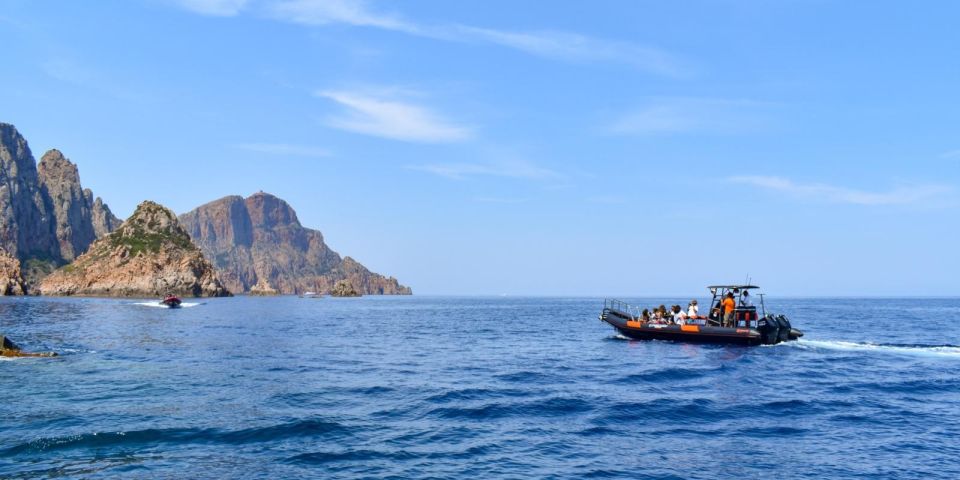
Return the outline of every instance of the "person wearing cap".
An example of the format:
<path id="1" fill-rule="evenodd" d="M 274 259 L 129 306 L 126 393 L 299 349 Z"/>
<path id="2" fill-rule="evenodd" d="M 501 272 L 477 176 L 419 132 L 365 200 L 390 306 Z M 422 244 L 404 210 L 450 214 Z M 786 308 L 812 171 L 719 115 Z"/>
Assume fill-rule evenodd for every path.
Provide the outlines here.
<path id="1" fill-rule="evenodd" d="M 734 294 L 730 291 L 723 300 L 722 303 L 723 321 L 724 326 L 728 327 L 733 325 L 734 311 L 736 307 L 736 303 L 734 299 Z"/>

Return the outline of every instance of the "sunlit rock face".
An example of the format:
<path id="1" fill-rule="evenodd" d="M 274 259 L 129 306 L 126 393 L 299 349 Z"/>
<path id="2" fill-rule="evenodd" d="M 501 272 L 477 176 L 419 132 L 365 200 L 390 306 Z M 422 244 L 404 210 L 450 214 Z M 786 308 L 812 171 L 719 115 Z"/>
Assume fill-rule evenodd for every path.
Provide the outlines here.
<path id="1" fill-rule="evenodd" d="M 230 292 L 223 286 L 213 266 L 193 243 L 173 212 L 157 203 L 145 201 L 117 230 L 96 241 L 85 254 L 45 278 L 40 286 L 41 294 L 132 297 L 155 297 L 170 293 L 182 296 L 229 296 Z"/>
<path id="2" fill-rule="evenodd" d="M 189 234 L 217 268 L 227 288 L 235 292 L 250 292 L 260 281 L 286 295 L 307 292 L 330 293 L 338 280 L 347 280 L 362 294 L 411 294 L 410 288 L 402 285 L 396 279 L 372 272 L 350 257 L 342 257 L 326 245 L 320 232 L 302 226 L 290 204 L 270 194 L 261 192 L 248 197 L 228 196 L 201 206 L 179 217 Z"/>

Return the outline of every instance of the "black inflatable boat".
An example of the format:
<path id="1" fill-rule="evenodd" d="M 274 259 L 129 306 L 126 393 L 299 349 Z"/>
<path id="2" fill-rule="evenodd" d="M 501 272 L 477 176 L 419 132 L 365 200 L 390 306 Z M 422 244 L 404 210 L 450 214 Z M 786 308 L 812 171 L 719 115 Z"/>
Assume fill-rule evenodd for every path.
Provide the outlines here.
<path id="1" fill-rule="evenodd" d="M 760 288 L 752 285 L 721 285 L 708 287 L 713 295 L 710 314 L 706 316 L 691 316 L 681 315 L 653 318 L 646 316 L 637 308 L 619 300 L 607 299 L 599 319 L 611 325 L 621 334 L 632 339 L 645 340 L 663 340 L 696 343 L 731 344 L 748 345 L 775 344 L 796 339 L 804 335 L 801 331 L 794 328 L 785 316 L 766 313 L 761 297 L 762 314 L 758 315 L 756 307 L 749 303 L 747 291 Z M 728 302 L 729 308 L 723 302 L 729 298 Z"/>

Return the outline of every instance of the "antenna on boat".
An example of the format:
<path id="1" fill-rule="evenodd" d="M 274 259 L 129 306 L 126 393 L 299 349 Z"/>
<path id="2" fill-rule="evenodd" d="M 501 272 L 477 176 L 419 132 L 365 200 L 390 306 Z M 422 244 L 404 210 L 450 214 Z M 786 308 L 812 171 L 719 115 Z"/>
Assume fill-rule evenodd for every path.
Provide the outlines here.
<path id="1" fill-rule="evenodd" d="M 766 317 L 765 307 L 764 300 L 764 294 L 762 293 L 757 294 L 760 296 L 761 305 L 763 316 Z"/>

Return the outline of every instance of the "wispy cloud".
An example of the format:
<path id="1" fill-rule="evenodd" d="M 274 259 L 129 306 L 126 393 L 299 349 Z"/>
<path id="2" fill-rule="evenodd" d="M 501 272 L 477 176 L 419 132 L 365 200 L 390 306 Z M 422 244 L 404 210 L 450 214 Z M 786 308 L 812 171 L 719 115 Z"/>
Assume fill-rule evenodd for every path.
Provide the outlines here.
<path id="1" fill-rule="evenodd" d="M 269 143 L 243 143 L 233 145 L 233 147 L 243 150 L 271 155 L 288 156 L 315 157 L 327 157 L 331 155 L 328 150 L 317 147 L 300 145 Z"/>
<path id="2" fill-rule="evenodd" d="M 622 115 L 608 126 L 607 131 L 619 135 L 651 135 L 693 133 L 726 134 L 746 133 L 768 127 L 771 122 L 768 116 L 768 111 L 777 105 L 771 103 L 740 99 L 723 99 L 678 97 L 676 98 L 658 98 L 635 110 Z"/>
<path id="3" fill-rule="evenodd" d="M 830 202 L 872 206 L 921 204 L 950 192 L 951 188 L 940 185 L 918 185 L 907 187 L 900 187 L 884 192 L 870 192 L 818 183 L 804 184 L 797 183 L 785 178 L 773 176 L 736 176 L 727 179 L 732 182 L 750 185 L 799 197 L 823 200 Z"/>
<path id="4" fill-rule="evenodd" d="M 98 73 L 88 66 L 74 60 L 66 58 L 52 58 L 41 63 L 41 67 L 44 72 L 51 77 L 61 81 L 78 85 L 88 85 L 94 83 L 98 83 L 99 77 Z"/>
<path id="5" fill-rule="evenodd" d="M 250 3 L 249 0 L 170 0 L 174 3 L 183 8 L 196 13 L 215 16 L 234 16 L 239 14 Z"/>
<path id="6" fill-rule="evenodd" d="M 414 165 L 408 166 L 409 169 L 421 171 L 452 179 L 460 180 L 475 176 L 488 176 L 523 179 L 538 180 L 556 179 L 562 177 L 558 172 L 523 161 L 502 161 L 489 163 L 461 163 Z"/>
<path id="7" fill-rule="evenodd" d="M 471 138 L 473 134 L 470 128 L 450 122 L 426 107 L 412 103 L 391 98 L 384 98 L 383 94 L 373 94 L 362 92 L 338 91 L 317 91 L 314 95 L 334 101 L 345 109 L 342 114 L 326 118 L 325 123 L 331 127 L 358 133 L 398 140 L 417 142 L 437 143 L 462 141 Z"/>
<path id="8" fill-rule="evenodd" d="M 436 36 L 445 36 L 452 40 L 469 41 L 483 41 L 511 48 L 542 57 L 574 62 L 599 62 L 622 63 L 655 73 L 672 76 L 680 76 L 684 74 L 684 70 L 679 64 L 676 58 L 659 49 L 630 43 L 599 39 L 575 33 L 548 31 L 526 32 L 516 32 L 457 25 L 438 32 Z"/>
<path id="9" fill-rule="evenodd" d="M 45 60 L 39 64 L 40 69 L 47 75 L 56 80 L 113 97 L 125 101 L 143 101 L 151 99 L 149 94 L 130 87 L 129 83 L 109 75 L 98 69 L 89 62 L 70 57 L 58 57 Z"/>
<path id="10" fill-rule="evenodd" d="M 280 20 L 309 25 L 319 25 L 342 24 L 354 26 L 379 28 L 413 34 L 422 34 L 420 28 L 396 15 L 378 13 L 371 11 L 363 0 L 280 0 L 267 6 L 267 10 L 273 17 Z"/>
<path id="11" fill-rule="evenodd" d="M 388 13 L 372 8 L 366 0 L 262 0 L 256 3 L 257 8 L 253 8 L 248 0 L 171 0 L 182 7 L 197 13 L 221 16 L 236 15 L 245 9 L 264 13 L 275 20 L 314 26 L 342 25 L 380 29 L 449 42 L 493 44 L 546 58 L 572 62 L 602 62 L 622 64 L 653 73 L 671 76 L 684 76 L 687 70 L 675 56 L 657 48 L 626 42 L 596 38 L 580 34 L 557 31 L 513 31 L 452 23 L 428 24 L 416 22 L 396 13 Z"/>

